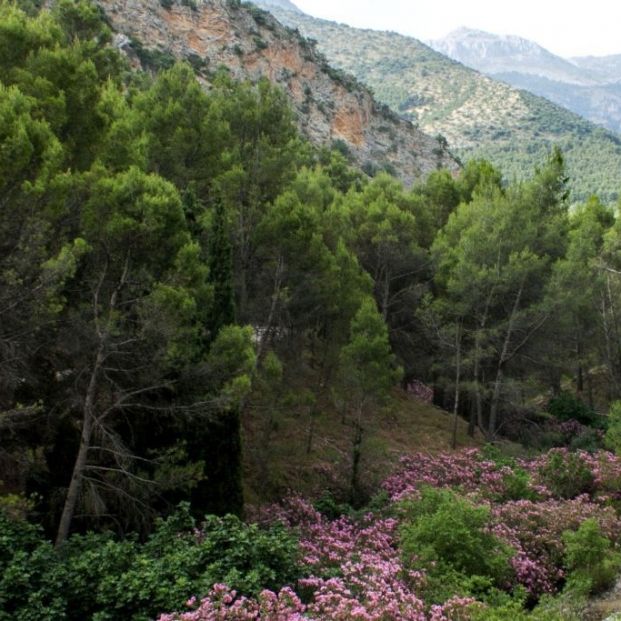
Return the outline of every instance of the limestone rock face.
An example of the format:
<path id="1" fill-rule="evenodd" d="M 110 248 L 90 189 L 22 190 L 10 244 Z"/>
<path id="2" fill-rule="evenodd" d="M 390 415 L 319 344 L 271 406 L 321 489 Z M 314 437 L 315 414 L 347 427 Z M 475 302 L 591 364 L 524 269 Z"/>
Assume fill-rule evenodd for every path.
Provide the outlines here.
<path id="1" fill-rule="evenodd" d="M 355 163 L 365 170 L 389 170 L 408 185 L 441 166 L 457 172 L 459 165 L 442 141 L 427 135 L 376 101 L 370 91 L 346 73 L 333 69 L 309 41 L 303 38 L 297 31 L 284 27 L 271 14 L 252 6 L 245 6 L 234 0 L 181 0 L 181 4 L 172 0 L 98 0 L 125 51 L 129 48 L 156 55 L 190 60 L 207 86 L 211 75 L 224 64 L 235 78 L 257 81 L 264 76 L 285 90 L 296 114 L 300 131 L 313 143 L 330 146 L 337 141 L 345 143 Z M 134 54 L 134 62 L 138 62 L 140 55 Z"/>

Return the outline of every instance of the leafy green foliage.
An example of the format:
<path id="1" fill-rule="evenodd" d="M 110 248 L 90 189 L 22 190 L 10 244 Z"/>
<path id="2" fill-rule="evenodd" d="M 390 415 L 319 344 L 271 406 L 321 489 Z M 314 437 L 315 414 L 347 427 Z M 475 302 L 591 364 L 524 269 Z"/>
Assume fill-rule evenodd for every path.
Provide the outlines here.
<path id="1" fill-rule="evenodd" d="M 455 592 L 464 594 L 485 592 L 495 585 L 500 587 L 511 571 L 509 561 L 514 552 L 487 530 L 490 519 L 490 510 L 483 506 L 477 506 L 450 490 L 443 490 L 426 487 L 421 490 L 420 498 L 407 501 L 402 504 L 401 546 L 407 567 L 425 567 L 433 578 L 430 588 L 437 591 L 433 599 Z"/>
<path id="2" fill-rule="evenodd" d="M 592 488 L 594 481 L 594 477 L 587 465 L 581 458 L 578 453 L 568 453 L 561 451 L 552 451 L 547 461 L 540 469 L 540 475 L 543 481 L 556 496 L 569 499 L 583 493 L 588 493 Z"/>
<path id="3" fill-rule="evenodd" d="M 279 526 L 264 530 L 254 525 L 247 526 L 232 516 L 224 518 L 209 517 L 199 527 L 189 515 L 189 508 L 184 505 L 168 518 L 159 521 L 154 532 L 143 545 L 131 538 L 120 541 L 108 535 L 74 535 L 57 551 L 43 538 L 39 530 L 23 522 L 15 522 L 0 513 L 0 619 L 64 618 L 70 620 L 109 620 L 121 618 L 136 621 L 152 620 L 161 610 L 182 608 L 189 594 L 206 595 L 214 583 L 225 583 L 245 594 L 256 594 L 263 588 L 277 589 L 296 580 L 299 571 L 297 543 L 290 533 Z"/>
<path id="4" fill-rule="evenodd" d="M 400 379 L 401 370 L 395 367 L 395 360 L 390 348 L 386 326 L 377 311 L 374 301 L 370 298 L 365 298 L 352 321 L 350 341 L 341 351 L 341 364 L 344 386 L 350 397 L 362 406 L 367 399 L 381 402 L 386 396 L 390 388 Z"/>
<path id="5" fill-rule="evenodd" d="M 548 412 L 561 421 L 575 420 L 585 425 L 590 426 L 594 425 L 598 420 L 597 414 L 583 402 L 572 394 L 567 392 L 563 392 L 549 401 Z"/>
<path id="6" fill-rule="evenodd" d="M 568 589 L 586 590 L 586 594 L 602 592 L 614 584 L 621 566 L 621 554 L 612 550 L 611 541 L 602 535 L 598 522 L 594 519 L 586 519 L 580 526 L 576 532 L 566 531 L 563 535 L 565 546 L 565 558 L 568 571 Z"/>
<path id="7" fill-rule="evenodd" d="M 605 436 L 605 443 L 607 447 L 618 455 L 621 453 L 621 402 L 614 402 L 611 406 L 608 418 L 607 430 Z"/>

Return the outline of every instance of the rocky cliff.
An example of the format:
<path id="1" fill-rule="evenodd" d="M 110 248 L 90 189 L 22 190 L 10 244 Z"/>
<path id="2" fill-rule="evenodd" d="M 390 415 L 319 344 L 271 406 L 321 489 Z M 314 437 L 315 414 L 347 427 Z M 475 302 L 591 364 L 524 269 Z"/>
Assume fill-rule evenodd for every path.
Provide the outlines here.
<path id="1" fill-rule="evenodd" d="M 409 122 L 401 119 L 386 106 L 376 102 L 369 90 L 347 74 L 332 68 L 314 46 L 296 31 L 284 27 L 270 14 L 251 5 L 242 4 L 236 0 L 180 0 L 98 0 L 117 36 L 117 45 L 135 57 L 155 59 L 164 64 L 170 58 L 188 59 L 207 83 L 215 70 L 224 64 L 235 78 L 256 81 L 264 76 L 285 90 L 293 106 L 302 133 L 316 144 L 331 145 L 338 141 L 345 144 L 354 162 L 364 170 L 373 171 L 384 169 L 391 171 L 408 184 L 441 166 L 457 171 L 458 164 L 442 142 L 421 132 Z"/>

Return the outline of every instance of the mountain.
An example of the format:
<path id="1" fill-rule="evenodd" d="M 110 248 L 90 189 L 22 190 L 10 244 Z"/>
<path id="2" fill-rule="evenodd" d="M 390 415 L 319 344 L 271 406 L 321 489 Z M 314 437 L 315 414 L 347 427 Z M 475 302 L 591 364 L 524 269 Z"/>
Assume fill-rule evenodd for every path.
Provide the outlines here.
<path id="1" fill-rule="evenodd" d="M 571 62 L 553 54 L 536 43 L 520 37 L 508 35 L 502 36 L 478 30 L 459 28 L 442 39 L 430 41 L 429 45 L 437 51 L 470 67 L 490 75 L 519 71 L 519 73 L 544 77 L 550 80 L 579 85 L 591 85 L 597 82 L 589 77 L 589 72 L 581 69 Z"/>
<path id="2" fill-rule="evenodd" d="M 541 97 L 486 76 L 437 52 L 416 39 L 394 33 L 360 29 L 271 7 L 272 11 L 282 23 L 299 29 L 302 34 L 317 41 L 317 46 L 334 66 L 354 74 L 358 79 L 371 87 L 378 99 L 418 125 L 426 133 L 444 136 L 454 151 L 462 158 L 485 157 L 495 163 L 508 178 L 523 178 L 531 174 L 534 166 L 545 157 L 552 145 L 559 145 L 565 154 L 570 177 L 573 200 L 582 200 L 595 192 L 608 203 L 617 200 L 621 186 L 621 138 L 574 113 Z"/>
<path id="3" fill-rule="evenodd" d="M 553 54 L 534 42 L 515 36 L 501 36 L 477 30 L 461 28 L 442 39 L 429 42 L 432 48 L 489 76 L 548 99 L 596 123 L 616 132 L 621 131 L 621 90 L 619 82 L 621 78 L 621 56 L 579 58 L 567 60 Z"/>
<path id="4" fill-rule="evenodd" d="M 493 77 L 519 88 L 524 89 L 550 100 L 582 116 L 595 123 L 615 132 L 621 132 L 621 83 L 590 86 L 581 86 L 553 80 L 537 75 L 529 75 L 515 70 L 496 74 Z"/>
<path id="5" fill-rule="evenodd" d="M 621 54 L 598 57 L 596 56 L 575 57 L 571 58 L 572 62 L 579 67 L 589 71 L 601 81 L 609 82 L 617 82 L 621 81 Z"/>
<path id="6" fill-rule="evenodd" d="M 222 66 L 235 78 L 256 82 L 264 77 L 283 88 L 293 107 L 301 132 L 315 144 L 330 146 L 338 144 L 360 168 L 368 172 L 384 169 L 395 174 L 408 184 L 441 166 L 457 171 L 459 165 L 443 145 L 391 111 L 387 106 L 377 103 L 369 89 L 344 72 L 335 70 L 315 48 L 297 32 L 283 26 L 267 12 L 238 0 L 179 0 L 97 0 L 116 34 L 116 44 L 143 66 L 169 66 L 176 59 L 185 59 L 192 64 L 206 84 Z M 270 8 L 280 10 L 291 3 L 279 1 Z M 286 10 L 287 14 L 297 15 L 296 11 Z"/>

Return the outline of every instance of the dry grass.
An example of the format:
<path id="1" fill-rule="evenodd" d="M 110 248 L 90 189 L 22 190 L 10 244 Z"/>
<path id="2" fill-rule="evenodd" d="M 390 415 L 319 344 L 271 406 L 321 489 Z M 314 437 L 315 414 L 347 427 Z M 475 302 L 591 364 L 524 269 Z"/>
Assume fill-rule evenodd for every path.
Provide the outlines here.
<path id="1" fill-rule="evenodd" d="M 310 496 L 318 496 L 327 490 L 339 497 L 346 497 L 351 473 L 353 430 L 351 416 L 342 416 L 327 397 L 315 407 L 313 439 L 308 451 L 311 410 L 309 406 L 287 408 L 270 414 L 266 409 L 256 408 L 248 413 L 244 426 L 246 499 L 253 504 L 275 499 L 291 491 Z M 368 413 L 363 422 L 364 432 L 361 463 L 361 484 L 370 496 L 403 455 L 421 451 L 432 453 L 450 449 L 452 417 L 448 412 L 422 402 L 400 390 L 395 390 L 388 405 L 383 409 Z M 457 439 L 458 447 L 477 447 L 485 443 L 481 435 L 471 438 L 467 435 L 467 423 L 459 418 Z"/>

